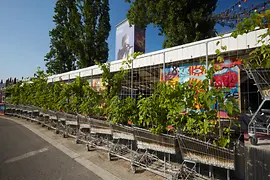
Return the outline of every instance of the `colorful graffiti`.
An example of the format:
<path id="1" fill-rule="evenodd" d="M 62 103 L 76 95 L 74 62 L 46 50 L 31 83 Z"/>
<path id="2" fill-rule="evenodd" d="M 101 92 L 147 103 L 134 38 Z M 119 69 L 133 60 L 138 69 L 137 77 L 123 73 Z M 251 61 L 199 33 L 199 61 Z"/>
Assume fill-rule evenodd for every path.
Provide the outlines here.
<path id="1" fill-rule="evenodd" d="M 240 79 L 240 71 L 237 65 L 241 64 L 241 61 L 239 60 L 234 61 L 230 60 L 225 60 L 224 63 L 216 64 L 215 67 L 218 71 L 214 74 L 213 78 L 215 81 L 215 86 L 218 87 L 225 87 L 229 89 L 231 91 L 227 92 L 226 91 L 226 96 L 232 96 L 236 98 L 237 100 L 239 97 Z"/>
<path id="2" fill-rule="evenodd" d="M 101 78 L 92 78 L 94 79 L 89 79 L 88 82 L 90 86 L 91 87 L 99 91 L 99 90 L 103 90 L 104 89 Z"/>
<path id="3" fill-rule="evenodd" d="M 228 92 L 225 92 L 225 96 L 224 98 L 231 96 L 232 96 L 239 101 L 239 107 L 240 105 L 240 99 L 239 95 L 240 87 L 240 71 L 237 65 L 241 64 L 241 60 L 236 59 L 234 60 L 228 59 L 221 63 L 215 64 L 214 67 L 217 71 L 213 76 L 213 78 L 215 81 L 215 86 L 218 87 L 226 87 L 228 90 Z M 202 81 L 206 78 L 206 65 L 202 63 L 195 63 L 191 64 L 182 64 L 179 66 L 174 66 L 166 67 L 165 72 L 165 80 L 168 81 L 175 83 L 175 82 L 182 83 L 189 81 L 193 81 L 197 82 Z M 223 118 L 228 118 L 228 116 L 226 112 L 221 111 L 219 115 Z"/>
<path id="4" fill-rule="evenodd" d="M 229 97 L 233 97 L 238 100 L 239 108 L 242 109 L 240 108 L 241 100 L 239 95 L 240 93 L 240 70 L 238 66 L 236 66 L 241 64 L 241 61 L 239 60 L 225 60 L 224 62 L 219 64 L 215 64 L 215 69 L 218 70 L 214 75 L 213 77 L 215 84 L 216 87 L 225 87 L 229 90 L 226 92 L 225 93 L 225 98 Z M 228 118 L 228 116 L 226 112 L 222 111 L 220 113 L 220 117 L 224 118 Z"/>
<path id="5" fill-rule="evenodd" d="M 175 81 L 179 82 L 179 67 L 177 66 L 168 66 L 170 67 L 166 67 L 165 70 L 165 81 Z M 163 75 L 161 72 L 161 77 L 160 77 L 162 81 Z M 162 73 L 162 68 L 161 71 Z"/>
<path id="6" fill-rule="evenodd" d="M 198 82 L 203 80 L 207 77 L 206 76 L 205 72 L 206 74 L 205 65 L 203 64 L 199 64 L 200 63 L 196 64 L 186 64 L 180 65 L 179 70 L 179 82 L 182 83 L 189 81 L 193 81 Z"/>

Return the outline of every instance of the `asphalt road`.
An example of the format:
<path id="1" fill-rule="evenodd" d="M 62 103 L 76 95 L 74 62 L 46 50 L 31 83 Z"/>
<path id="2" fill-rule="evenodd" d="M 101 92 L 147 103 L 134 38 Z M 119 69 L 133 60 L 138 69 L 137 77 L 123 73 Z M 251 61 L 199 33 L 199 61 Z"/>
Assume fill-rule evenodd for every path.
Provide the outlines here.
<path id="1" fill-rule="evenodd" d="M 45 141 L 35 134 L 26 128 L 12 121 L 0 117 L 0 180 L 87 180 L 97 180 L 102 179 L 94 173 L 90 171 L 65 154 Z"/>

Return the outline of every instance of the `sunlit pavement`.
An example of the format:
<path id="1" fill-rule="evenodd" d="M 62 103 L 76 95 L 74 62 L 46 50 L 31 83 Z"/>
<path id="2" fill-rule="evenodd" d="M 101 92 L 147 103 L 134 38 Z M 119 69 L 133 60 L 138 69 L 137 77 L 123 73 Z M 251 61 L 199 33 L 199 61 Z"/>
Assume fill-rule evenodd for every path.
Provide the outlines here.
<path id="1" fill-rule="evenodd" d="M 12 121 L 0 117 L 0 180 L 69 180 L 83 180 L 87 179 L 91 180 L 102 179 L 94 173 L 90 171 L 62 152 L 26 128 Z"/>
<path id="2" fill-rule="evenodd" d="M 163 178 L 148 171 L 141 171 L 135 174 L 132 173 L 130 167 L 130 162 L 124 160 L 118 159 L 109 162 L 107 152 L 100 150 L 96 150 L 88 152 L 84 144 L 75 144 L 75 140 L 71 138 L 64 138 L 59 134 L 55 134 L 55 132 L 35 123 L 31 123 L 23 119 L 8 116 L 0 117 L 0 153 L 7 151 L 1 149 L 2 144 L 11 145 L 18 147 L 23 146 L 35 146 L 18 153 L 14 149 L 15 155 L 5 158 L 0 156 L 0 162 L 8 160 L 8 162 L 20 159 L 18 162 L 30 159 L 32 155 L 37 156 L 42 156 L 43 154 L 50 153 L 52 148 L 64 157 L 61 162 L 64 162 L 54 166 L 66 165 L 65 159 L 68 159 L 77 165 L 81 165 L 82 169 L 86 169 L 94 172 L 97 176 L 88 177 L 85 179 L 98 179 L 98 176 L 105 180 L 145 180 L 161 180 Z M 80 177 L 84 173 L 75 173 L 76 169 L 72 168 L 62 171 L 62 169 L 56 167 L 57 175 L 51 178 L 46 176 L 45 178 L 35 176 L 31 179 L 66 179 L 65 177 L 69 177 L 67 179 L 84 179 L 85 175 L 81 178 Z M 19 131 L 18 128 L 26 137 L 22 137 L 16 138 L 17 134 L 12 131 Z M 58 155 L 53 155 L 49 154 L 52 163 L 59 158 Z M 46 165 L 45 169 L 51 165 L 41 161 L 41 170 L 37 170 L 42 172 L 43 165 Z M 8 141 L 2 137 L 2 134 L 7 134 L 10 136 Z M 2 132 L 3 126 L 7 126 L 5 132 Z M 61 177 L 61 175 L 67 173 L 70 175 Z M 21 145 L 23 142 L 29 145 Z M 21 178 L 28 180 L 28 175 L 26 178 Z M 8 127 L 14 130 L 8 130 Z M 39 146 L 35 147 L 37 144 L 41 144 Z M 12 143 L 14 142 L 19 143 L 19 144 Z M 29 171 L 36 171 L 35 169 Z M 73 172 L 74 175 L 70 176 Z M 42 161 L 46 161 L 43 158 Z M 55 169 L 54 167 L 49 169 Z M 69 167 L 72 165 L 67 165 Z M 22 179 L 18 178 L 14 178 L 17 179 Z"/>

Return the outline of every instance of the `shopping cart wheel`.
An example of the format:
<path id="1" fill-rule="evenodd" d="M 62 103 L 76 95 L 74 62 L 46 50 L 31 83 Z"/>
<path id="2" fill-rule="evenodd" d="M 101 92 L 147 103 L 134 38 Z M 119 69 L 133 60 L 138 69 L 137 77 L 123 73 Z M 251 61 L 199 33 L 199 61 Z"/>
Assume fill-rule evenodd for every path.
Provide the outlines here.
<path id="1" fill-rule="evenodd" d="M 57 128 L 55 131 L 56 134 L 59 134 L 59 130 Z"/>
<path id="2" fill-rule="evenodd" d="M 258 141 L 258 139 L 255 135 L 254 137 L 250 137 L 250 143 L 253 145 L 257 145 Z"/>
<path id="3" fill-rule="evenodd" d="M 172 175 L 172 180 L 179 180 L 180 178 L 180 172 L 178 172 Z"/>
<path id="4" fill-rule="evenodd" d="M 41 126 L 44 127 L 45 125 L 43 122 Z"/>
<path id="5" fill-rule="evenodd" d="M 86 149 L 87 151 L 91 151 L 90 146 L 89 148 L 89 144 L 86 144 Z"/>
<path id="6" fill-rule="evenodd" d="M 91 145 L 90 144 L 86 144 L 86 150 L 88 151 L 92 151 Z"/>
<path id="7" fill-rule="evenodd" d="M 76 138 L 75 141 L 76 144 L 79 144 L 80 142 L 80 140 Z"/>
<path id="8" fill-rule="evenodd" d="M 63 138 L 67 138 L 67 135 L 64 131 L 63 136 Z"/>
<path id="9" fill-rule="evenodd" d="M 134 173 L 135 175 L 136 171 L 136 166 L 132 164 L 131 165 L 131 169 L 132 173 Z"/>
<path id="10" fill-rule="evenodd" d="M 50 130 L 51 129 L 50 126 L 47 126 L 47 129 Z"/>
<path id="11" fill-rule="evenodd" d="M 111 153 L 109 151 L 108 156 L 108 160 L 111 161 Z"/>

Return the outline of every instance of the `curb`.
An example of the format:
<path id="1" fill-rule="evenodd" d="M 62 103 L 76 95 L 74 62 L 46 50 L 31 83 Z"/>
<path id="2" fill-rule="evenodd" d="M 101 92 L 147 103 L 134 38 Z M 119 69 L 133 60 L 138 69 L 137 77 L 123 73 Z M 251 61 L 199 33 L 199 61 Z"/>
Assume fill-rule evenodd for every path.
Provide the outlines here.
<path id="1" fill-rule="evenodd" d="M 64 153 L 86 168 L 94 173 L 100 177 L 105 180 L 121 180 L 120 178 L 106 170 L 102 168 L 75 152 L 58 142 L 44 134 L 31 127 L 28 126 L 30 125 L 24 124 L 24 123 L 14 119 L 11 117 L 2 116 L 0 117 L 12 121 L 23 126 L 31 131 L 58 149 L 62 152 Z"/>

